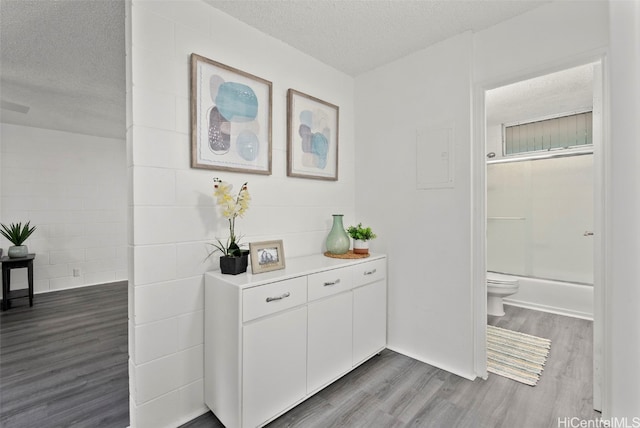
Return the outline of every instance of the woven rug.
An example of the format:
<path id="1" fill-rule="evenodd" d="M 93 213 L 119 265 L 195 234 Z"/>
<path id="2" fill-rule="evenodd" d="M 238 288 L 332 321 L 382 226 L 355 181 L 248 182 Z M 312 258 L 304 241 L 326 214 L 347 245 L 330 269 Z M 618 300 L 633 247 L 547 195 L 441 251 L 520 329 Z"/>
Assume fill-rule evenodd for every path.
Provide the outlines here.
<path id="1" fill-rule="evenodd" d="M 550 350 L 550 340 L 488 325 L 487 330 L 487 370 L 492 373 L 512 379 L 531 386 L 535 386 L 539 379 Z"/>

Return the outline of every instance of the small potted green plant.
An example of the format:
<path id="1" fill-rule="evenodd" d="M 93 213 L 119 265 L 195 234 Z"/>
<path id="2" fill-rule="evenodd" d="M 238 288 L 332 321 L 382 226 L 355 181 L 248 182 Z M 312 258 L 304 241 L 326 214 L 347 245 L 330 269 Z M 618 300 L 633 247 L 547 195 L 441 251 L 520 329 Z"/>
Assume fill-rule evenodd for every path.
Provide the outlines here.
<path id="1" fill-rule="evenodd" d="M 350 226 L 347 230 L 347 232 L 354 242 L 353 245 L 353 252 L 356 254 L 369 254 L 369 241 L 376 238 L 376 233 L 375 235 L 370 227 L 363 227 L 361 222 L 356 226 Z"/>
<path id="2" fill-rule="evenodd" d="M 28 253 L 28 249 L 26 245 L 22 245 L 30 235 L 36 230 L 36 226 L 31 227 L 29 221 L 24 224 L 23 226 L 21 222 L 16 223 L 12 223 L 8 226 L 4 224 L 0 224 L 1 228 L 0 233 L 14 245 L 8 249 L 8 258 L 15 258 L 26 257 Z"/>

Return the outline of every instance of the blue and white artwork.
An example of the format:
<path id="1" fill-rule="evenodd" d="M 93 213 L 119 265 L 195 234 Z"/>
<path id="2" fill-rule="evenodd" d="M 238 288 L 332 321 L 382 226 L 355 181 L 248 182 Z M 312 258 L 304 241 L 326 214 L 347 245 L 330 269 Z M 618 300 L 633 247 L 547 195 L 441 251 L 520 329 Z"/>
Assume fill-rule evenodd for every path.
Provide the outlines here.
<path id="1" fill-rule="evenodd" d="M 288 117 L 289 121 L 288 140 L 289 161 L 288 166 L 288 175 L 301 177 L 333 180 L 337 180 L 338 140 L 338 119 L 339 107 L 289 88 L 288 97 Z"/>
<path id="2" fill-rule="evenodd" d="M 194 54 L 192 54 L 192 99 L 191 103 L 192 125 L 192 167 L 214 169 L 220 169 L 267 174 L 271 174 L 271 82 Z"/>
<path id="3" fill-rule="evenodd" d="M 324 170 L 327 166 L 327 159 L 331 138 L 331 130 L 328 124 L 328 116 L 326 112 L 320 109 L 316 109 L 315 111 L 307 110 L 300 111 L 300 119 L 299 134 L 301 138 L 301 148 L 303 153 L 301 159 L 303 166 Z"/>

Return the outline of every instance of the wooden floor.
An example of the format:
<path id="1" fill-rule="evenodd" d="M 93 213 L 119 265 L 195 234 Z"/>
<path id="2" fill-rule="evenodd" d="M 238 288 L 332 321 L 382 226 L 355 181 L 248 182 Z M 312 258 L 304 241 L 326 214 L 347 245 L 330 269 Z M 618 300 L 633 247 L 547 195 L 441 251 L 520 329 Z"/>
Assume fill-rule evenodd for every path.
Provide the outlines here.
<path id="1" fill-rule="evenodd" d="M 592 322 L 509 306 L 505 306 L 506 316 L 488 318 L 489 324 L 543 337 L 552 341 L 550 354 L 538 386 L 532 387 L 492 374 L 485 380 L 470 381 L 391 351 L 387 350 L 269 424 L 269 428 L 291 427 L 310 428 L 344 427 L 383 428 L 399 427 L 540 428 L 558 428 L 558 419 L 575 417 L 587 420 L 599 418 L 600 414 L 592 410 Z M 182 426 L 187 428 L 224 427 L 210 412 Z"/>
<path id="2" fill-rule="evenodd" d="M 0 426 L 6 428 L 92 427 L 123 428 L 129 426 L 127 324 L 128 320 L 127 299 L 127 282 L 116 283 L 35 295 L 33 308 L 28 306 L 28 299 L 13 300 L 11 309 L 0 313 Z"/>
<path id="3" fill-rule="evenodd" d="M 374 358 L 271 423 L 269 428 L 290 427 L 318 428 L 337 427 L 424 427 L 523 428 L 558 427 L 558 418 L 596 419 L 601 415 L 592 410 L 592 322 L 508 306 L 505 317 L 489 317 L 489 324 L 552 339 L 551 352 L 541 379 L 535 388 L 495 375 L 472 382 L 389 350 Z M 127 287 L 126 282 L 37 295 L 32 309 L 26 301 L 13 301 L 13 308 L 0 314 L 0 426 L 8 428 L 90 427 L 125 428 L 129 422 L 127 358 Z M 182 426 L 191 428 L 223 426 L 210 412 Z"/>

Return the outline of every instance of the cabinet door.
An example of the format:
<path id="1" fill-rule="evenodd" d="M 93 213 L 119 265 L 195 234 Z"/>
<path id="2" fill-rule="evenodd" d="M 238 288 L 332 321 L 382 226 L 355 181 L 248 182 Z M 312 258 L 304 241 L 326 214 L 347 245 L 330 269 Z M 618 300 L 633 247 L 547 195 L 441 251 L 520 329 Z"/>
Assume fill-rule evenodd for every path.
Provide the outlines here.
<path id="1" fill-rule="evenodd" d="M 242 427 L 254 427 L 260 425 L 304 397 L 306 392 L 307 307 L 304 307 L 247 324 L 243 328 L 243 375 L 242 379 L 243 391 Z"/>
<path id="2" fill-rule="evenodd" d="M 383 349 L 386 345 L 386 282 L 383 280 L 357 288 L 353 290 L 353 365 L 358 364 Z"/>
<path id="3" fill-rule="evenodd" d="M 352 292 L 346 292 L 322 300 L 313 302 L 308 305 L 308 352 L 307 393 L 313 392 L 350 370 L 352 366 Z"/>

